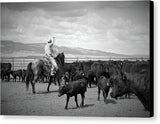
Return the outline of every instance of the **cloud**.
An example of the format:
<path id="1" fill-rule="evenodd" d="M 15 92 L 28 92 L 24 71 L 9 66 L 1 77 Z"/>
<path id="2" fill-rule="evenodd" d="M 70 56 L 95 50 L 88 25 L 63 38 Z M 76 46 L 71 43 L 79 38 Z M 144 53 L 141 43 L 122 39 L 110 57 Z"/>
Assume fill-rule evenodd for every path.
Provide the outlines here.
<path id="1" fill-rule="evenodd" d="M 113 23 L 112 29 L 111 29 L 116 38 L 120 40 L 130 42 L 135 41 L 139 42 L 145 40 L 147 40 L 143 37 L 149 36 L 149 29 L 147 27 L 135 24 L 133 24 L 131 20 L 125 20 L 121 18 L 117 18 L 119 19 L 115 19 L 114 18 Z"/>
<path id="2" fill-rule="evenodd" d="M 37 42 L 47 42 L 48 38 L 54 35 L 57 39 L 56 44 L 62 46 L 77 47 L 81 47 L 89 49 L 94 49 L 124 54 L 148 54 L 149 48 L 149 27 L 146 22 L 143 25 L 143 19 L 144 13 L 140 11 L 140 15 L 137 15 L 137 11 L 133 8 L 137 8 L 137 6 L 143 6 L 133 2 L 71 2 L 59 2 L 61 3 L 55 2 L 57 3 L 32 3 L 6 4 L 2 4 L 2 39 L 7 40 L 12 40 L 18 42 L 28 43 Z M 134 12 L 136 13 L 135 16 L 142 18 L 132 19 L 130 12 L 131 12 L 134 17 Z"/>
<path id="3" fill-rule="evenodd" d="M 126 50 L 128 54 L 137 53 L 142 53 L 149 54 L 149 29 L 146 27 L 139 25 L 136 24 L 136 25 L 130 20 L 125 20 L 121 18 L 119 18 L 112 20 L 112 23 L 110 25 L 110 29 L 107 31 L 106 36 L 109 45 L 114 46 L 114 49 L 116 49 L 120 52 L 125 52 Z"/>

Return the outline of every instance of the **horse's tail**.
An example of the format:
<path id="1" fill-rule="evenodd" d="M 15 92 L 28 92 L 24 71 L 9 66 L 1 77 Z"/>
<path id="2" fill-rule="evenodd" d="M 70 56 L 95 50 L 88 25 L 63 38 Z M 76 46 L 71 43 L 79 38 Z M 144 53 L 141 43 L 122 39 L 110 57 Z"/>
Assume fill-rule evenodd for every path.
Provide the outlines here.
<path id="1" fill-rule="evenodd" d="M 29 82 L 32 81 L 33 75 L 33 71 L 31 67 L 32 67 L 32 63 L 29 63 L 27 67 L 26 76 L 26 88 L 28 91 L 29 87 Z"/>

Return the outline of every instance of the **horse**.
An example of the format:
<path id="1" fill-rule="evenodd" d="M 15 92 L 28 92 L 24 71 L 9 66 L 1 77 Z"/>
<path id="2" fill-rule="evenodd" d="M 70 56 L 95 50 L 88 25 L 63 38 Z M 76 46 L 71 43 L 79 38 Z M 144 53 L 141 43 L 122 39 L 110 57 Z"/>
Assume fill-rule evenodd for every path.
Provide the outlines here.
<path id="1" fill-rule="evenodd" d="M 50 80 L 49 78 L 48 88 L 47 86 L 47 92 L 49 92 L 49 89 L 52 81 L 54 78 L 54 82 L 56 78 L 58 82 L 59 87 L 60 85 L 60 80 L 63 72 L 63 68 L 65 61 L 65 57 L 63 52 L 59 54 L 58 55 L 55 59 L 56 62 L 58 66 L 58 70 L 57 70 L 55 75 L 51 75 L 51 68 L 52 66 L 48 59 L 44 57 L 45 58 L 38 59 L 28 64 L 26 74 L 26 88 L 28 91 L 29 85 L 29 83 L 31 83 L 32 89 L 33 94 L 35 94 L 35 83 L 39 81 L 42 77 L 49 76 Z"/>

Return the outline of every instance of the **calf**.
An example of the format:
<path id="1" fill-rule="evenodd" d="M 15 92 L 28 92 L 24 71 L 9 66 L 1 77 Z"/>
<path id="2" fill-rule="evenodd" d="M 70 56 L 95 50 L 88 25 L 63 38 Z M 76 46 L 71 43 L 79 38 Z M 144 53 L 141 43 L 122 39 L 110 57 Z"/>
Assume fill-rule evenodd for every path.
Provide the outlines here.
<path id="1" fill-rule="evenodd" d="M 20 68 L 19 70 L 13 71 L 11 71 L 11 73 L 15 82 L 16 82 L 16 78 L 19 77 L 19 82 L 21 80 L 22 74 L 22 70 Z"/>
<path id="2" fill-rule="evenodd" d="M 108 95 L 108 94 L 110 87 L 109 83 L 109 79 L 104 76 L 101 76 L 98 80 L 98 85 L 97 83 L 98 87 L 98 100 L 100 100 L 100 90 L 102 90 L 104 99 L 104 103 L 105 102 Z"/>
<path id="3" fill-rule="evenodd" d="M 77 97 L 78 94 L 81 94 L 82 99 L 81 104 L 80 106 L 83 107 L 84 105 L 85 92 L 87 91 L 87 79 L 85 78 L 81 79 L 78 80 L 74 81 L 73 81 L 66 85 L 62 86 L 60 86 L 59 91 L 59 95 L 58 95 L 59 97 L 65 94 L 67 95 L 67 97 L 65 109 L 67 109 L 68 105 L 68 104 L 70 97 L 74 96 L 75 98 L 76 106 L 79 107 Z"/>

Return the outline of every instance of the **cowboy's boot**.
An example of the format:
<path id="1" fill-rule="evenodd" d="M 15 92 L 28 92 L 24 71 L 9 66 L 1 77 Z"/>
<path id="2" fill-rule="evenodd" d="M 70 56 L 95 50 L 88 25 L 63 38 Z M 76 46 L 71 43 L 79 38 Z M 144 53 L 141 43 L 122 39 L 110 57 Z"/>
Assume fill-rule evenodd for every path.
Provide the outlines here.
<path id="1" fill-rule="evenodd" d="M 51 74 L 52 76 L 56 74 L 56 71 L 53 65 L 51 69 Z"/>

